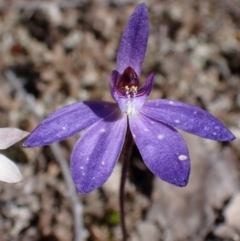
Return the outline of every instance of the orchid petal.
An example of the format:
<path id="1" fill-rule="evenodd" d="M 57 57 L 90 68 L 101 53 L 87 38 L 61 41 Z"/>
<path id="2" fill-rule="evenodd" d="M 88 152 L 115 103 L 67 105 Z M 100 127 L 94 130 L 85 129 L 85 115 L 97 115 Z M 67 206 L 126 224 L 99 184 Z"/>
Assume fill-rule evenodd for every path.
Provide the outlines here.
<path id="1" fill-rule="evenodd" d="M 71 162 L 70 166 L 73 179 L 76 185 L 76 188 L 79 193 L 84 194 L 88 193 L 104 184 L 111 174 L 114 167 L 118 159 L 122 149 L 126 132 L 127 124 L 127 117 L 119 111 L 111 115 L 100 121 L 87 130 L 81 138 L 76 144 L 73 150 L 71 158 Z"/>
<path id="2" fill-rule="evenodd" d="M 22 175 L 19 170 L 15 163 L 13 162 L 5 156 L 1 154 L 0 155 L 0 181 L 6 182 L 9 183 L 17 183 L 21 181 L 22 181 Z"/>
<path id="3" fill-rule="evenodd" d="M 201 137 L 219 141 L 230 141 L 235 139 L 234 135 L 216 118 L 207 112 L 198 107 L 181 102 L 177 101 L 172 101 L 164 99 L 160 100 L 155 100 L 147 101 L 144 105 L 140 112 L 150 117 L 163 122 L 167 124 L 175 127 L 179 129 Z"/>
<path id="4" fill-rule="evenodd" d="M 21 140 L 26 137 L 29 133 L 16 128 L 0 128 L 0 149 L 5 149 Z"/>
<path id="5" fill-rule="evenodd" d="M 120 75 L 117 70 L 113 70 L 110 77 L 110 85 L 109 83 L 110 87 L 110 91 L 113 98 L 117 101 L 115 96 L 116 94 L 116 88 L 118 80 L 118 79 Z"/>
<path id="6" fill-rule="evenodd" d="M 147 78 L 145 84 L 138 92 L 138 96 L 140 95 L 144 95 L 145 97 L 145 99 L 149 96 L 152 89 L 154 78 L 154 73 L 151 73 Z"/>
<path id="7" fill-rule="evenodd" d="M 111 114 L 117 110 L 117 105 L 113 103 L 101 101 L 86 101 L 82 102 L 78 102 L 61 108 L 54 112 L 48 117 L 32 132 L 28 138 L 24 143 L 24 147 L 34 147 L 48 145 L 53 143 L 67 138 L 99 121 L 104 118 Z"/>
<path id="8" fill-rule="evenodd" d="M 134 138 L 136 144 L 147 167 L 158 177 L 165 181 L 178 186 L 185 186 L 188 182 L 190 170 L 190 163 L 188 149 L 185 142 L 181 136 L 176 130 L 169 126 L 165 124 L 149 118 L 141 114 L 129 116 L 130 129 Z"/>
<path id="9" fill-rule="evenodd" d="M 141 68 L 144 58 L 147 46 L 148 37 L 149 29 L 148 12 L 145 3 L 140 3 L 137 7 L 132 14 L 123 34 L 121 42 L 118 50 L 117 59 L 117 69 L 119 73 L 123 73 L 124 70 L 128 67 L 132 67 L 140 77 Z"/>

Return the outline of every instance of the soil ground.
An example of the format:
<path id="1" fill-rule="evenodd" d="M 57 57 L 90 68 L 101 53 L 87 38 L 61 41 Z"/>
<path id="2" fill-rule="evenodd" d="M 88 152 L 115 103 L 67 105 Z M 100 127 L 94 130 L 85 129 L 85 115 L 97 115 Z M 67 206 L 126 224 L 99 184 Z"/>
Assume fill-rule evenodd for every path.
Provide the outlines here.
<path id="1" fill-rule="evenodd" d="M 184 188 L 177 188 L 154 177 L 144 164 L 136 147 L 131 157 L 130 178 L 127 185 L 126 212 L 126 219 L 131 241 L 213 241 L 240 241 L 240 72 L 240 1 L 234 0 L 145 0 L 149 10 L 150 24 L 150 32 L 146 57 L 143 64 L 141 84 L 150 72 L 155 72 L 155 80 L 150 99 L 157 98 L 175 99 L 199 106 L 217 117 L 233 132 L 237 139 L 230 143 L 220 143 L 203 139 L 183 133 L 190 151 L 192 167 L 189 185 Z M 30 132 L 39 124 L 40 120 L 61 106 L 83 100 L 103 100 L 112 101 L 108 86 L 110 73 L 115 67 L 117 49 L 125 26 L 133 10 L 140 1 L 128 0 L 31 1 L 15 0 L 1 0 L 0 8 L 0 127 L 13 126 Z M 24 181 L 16 185 L 0 183 L 0 241 L 66 241 L 74 240 L 74 221 L 68 185 L 64 177 L 63 171 L 50 147 L 23 149 L 20 143 L 2 152 L 17 163 L 24 176 Z M 77 197 L 83 208 L 83 227 L 79 227 L 85 241 L 116 241 L 121 240 L 119 221 L 118 194 L 121 165 L 117 164 L 109 181 L 104 186 L 87 195 Z M 69 161 L 72 148 L 80 135 L 76 135 L 60 143 L 60 155 Z"/>

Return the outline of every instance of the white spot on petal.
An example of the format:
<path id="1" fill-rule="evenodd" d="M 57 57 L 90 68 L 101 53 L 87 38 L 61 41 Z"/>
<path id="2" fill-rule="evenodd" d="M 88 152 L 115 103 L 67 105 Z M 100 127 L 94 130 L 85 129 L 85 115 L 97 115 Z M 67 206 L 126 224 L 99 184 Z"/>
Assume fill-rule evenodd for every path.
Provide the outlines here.
<path id="1" fill-rule="evenodd" d="M 213 132 L 213 135 L 216 135 L 216 132 Z"/>
<path id="2" fill-rule="evenodd" d="M 154 152 L 155 148 L 155 146 L 150 145 L 146 145 L 145 148 L 146 152 L 150 153 Z"/>
<path id="3" fill-rule="evenodd" d="M 154 124 L 153 120 L 152 122 L 151 120 L 151 124 Z"/>
<path id="4" fill-rule="evenodd" d="M 82 165 L 80 168 L 80 169 L 84 169 Z"/>
<path id="5" fill-rule="evenodd" d="M 193 114 L 197 114 L 197 110 L 196 112 L 195 110 Z"/>
<path id="6" fill-rule="evenodd" d="M 174 101 L 169 101 L 169 104 L 172 105 L 174 104 Z"/>
<path id="7" fill-rule="evenodd" d="M 177 119 L 176 118 L 175 123 L 179 123 L 181 122 Z"/>
<path id="8" fill-rule="evenodd" d="M 100 131 L 103 133 L 106 132 L 106 129 L 102 128 Z"/>
<path id="9" fill-rule="evenodd" d="M 184 161 L 188 159 L 189 158 L 185 155 L 179 155 L 178 158 L 180 161 Z"/>
<path id="10" fill-rule="evenodd" d="M 64 130 L 67 128 L 64 126 L 61 128 Z"/>
<path id="11" fill-rule="evenodd" d="M 149 130 L 145 128 L 144 127 L 144 131 L 147 132 Z"/>
<path id="12" fill-rule="evenodd" d="M 136 138 L 135 134 L 132 134 L 133 138 L 135 139 Z"/>
<path id="13" fill-rule="evenodd" d="M 166 137 L 162 134 L 160 134 L 156 137 L 160 140 L 162 140 Z"/>
<path id="14" fill-rule="evenodd" d="M 102 165 L 106 165 L 105 164 L 104 160 L 103 162 L 101 162 Z"/>

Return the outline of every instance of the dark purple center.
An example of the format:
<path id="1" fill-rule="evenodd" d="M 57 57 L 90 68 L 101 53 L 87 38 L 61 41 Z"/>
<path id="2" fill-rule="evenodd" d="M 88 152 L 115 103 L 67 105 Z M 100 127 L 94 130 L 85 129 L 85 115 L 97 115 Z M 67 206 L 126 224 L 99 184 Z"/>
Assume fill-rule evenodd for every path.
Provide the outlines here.
<path id="1" fill-rule="evenodd" d="M 117 86 L 117 89 L 122 92 L 122 91 L 126 92 L 127 90 L 131 90 L 132 88 L 133 87 L 138 88 L 139 86 L 139 80 L 138 76 L 132 67 L 127 67 L 121 75 L 120 75 Z"/>

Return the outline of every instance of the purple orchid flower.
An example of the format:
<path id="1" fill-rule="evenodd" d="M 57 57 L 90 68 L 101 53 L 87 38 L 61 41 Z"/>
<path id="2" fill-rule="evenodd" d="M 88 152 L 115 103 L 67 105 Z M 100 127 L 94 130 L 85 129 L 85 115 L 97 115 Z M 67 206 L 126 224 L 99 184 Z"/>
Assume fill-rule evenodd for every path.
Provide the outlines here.
<path id="1" fill-rule="evenodd" d="M 146 100 L 150 93 L 152 88 L 154 73 L 149 75 L 144 86 L 139 89 L 139 78 L 148 40 L 149 26 L 147 6 L 143 3 L 138 5 L 132 14 L 123 35 L 117 55 L 117 69 L 112 71 L 110 82 L 111 93 L 117 104 L 103 101 L 88 101 L 78 102 L 61 108 L 53 113 L 40 124 L 30 135 L 23 145 L 27 147 L 34 147 L 47 145 L 60 141 L 88 128 L 76 144 L 71 155 L 71 172 L 78 192 L 82 194 L 88 193 L 104 184 L 111 174 L 122 150 L 128 125 L 137 146 L 147 167 L 158 177 L 165 181 L 178 186 L 185 186 L 188 182 L 190 170 L 190 162 L 188 148 L 182 137 L 175 128 L 206 138 L 219 141 L 230 141 L 235 139 L 234 135 L 217 119 L 202 109 L 182 102 L 163 99 L 151 100 Z"/>

